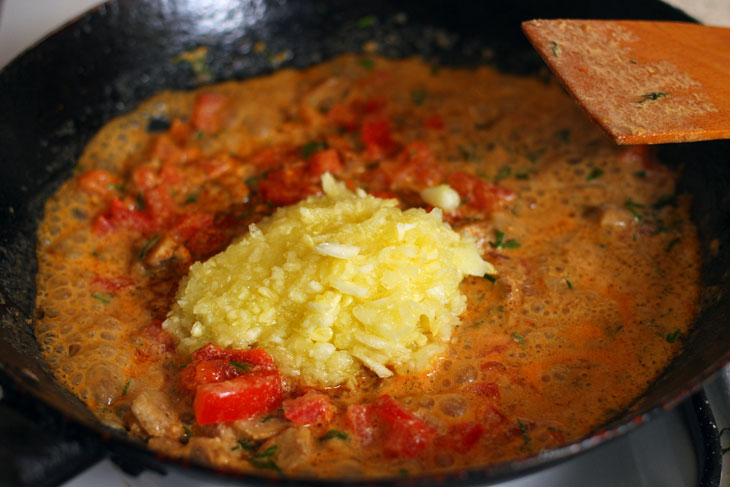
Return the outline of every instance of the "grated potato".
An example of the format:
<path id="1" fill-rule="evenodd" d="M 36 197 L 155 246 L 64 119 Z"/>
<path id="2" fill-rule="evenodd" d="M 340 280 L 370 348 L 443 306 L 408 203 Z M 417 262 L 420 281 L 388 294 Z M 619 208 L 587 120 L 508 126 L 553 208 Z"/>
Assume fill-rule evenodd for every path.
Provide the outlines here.
<path id="1" fill-rule="evenodd" d="M 435 356 L 443 352 L 467 300 L 459 291 L 459 284 L 465 276 L 495 273 L 494 267 L 480 258 L 475 242 L 456 233 L 442 219 L 441 210 L 397 209 L 397 200 L 375 198 L 359 190 L 354 194 L 326 173 L 322 180 L 324 194 L 278 210 L 271 218 L 251 226 L 248 234 L 208 261 L 195 263 L 181 284 L 174 304 L 163 326 L 180 340 L 178 349 L 187 354 L 210 342 L 229 348 L 263 347 L 273 355 L 282 373 L 302 377 L 306 382 L 329 387 L 343 383 L 352 386 L 362 365 L 383 378 L 394 373 L 426 370 Z"/>

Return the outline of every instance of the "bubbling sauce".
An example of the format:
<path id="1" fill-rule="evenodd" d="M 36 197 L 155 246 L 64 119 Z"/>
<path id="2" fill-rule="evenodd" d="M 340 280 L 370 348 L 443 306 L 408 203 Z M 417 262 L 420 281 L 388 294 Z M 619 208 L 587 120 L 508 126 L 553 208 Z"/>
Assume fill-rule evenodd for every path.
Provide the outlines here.
<path id="1" fill-rule="evenodd" d="M 676 173 L 656 161 L 648 147 L 616 148 L 552 82 L 500 74 L 489 69 L 435 69 L 419 60 L 395 61 L 345 56 L 303 71 L 284 70 L 263 78 L 204 87 L 192 93 L 160 93 L 128 115 L 108 123 L 89 144 L 79 162 L 79 172 L 50 199 L 39 231 L 36 336 L 55 375 L 106 423 L 146 442 L 151 449 L 219 468 L 264 474 L 347 478 L 410 475 L 492 464 L 524 457 L 580 439 L 632 404 L 678 353 L 698 307 L 700 259 L 696 231 L 689 218 L 690 198 L 675 194 Z M 425 374 L 397 374 L 384 380 L 365 370 L 355 380 L 357 387 L 313 388 L 298 378 L 281 376 L 281 404 L 251 417 L 202 425 L 194 401 L 204 384 L 190 371 L 213 355 L 192 364 L 160 326 L 172 304 L 178 284 L 193 262 L 209 258 L 279 206 L 290 205 L 320 191 L 317 181 L 324 171 L 378 196 L 397 197 L 401 208 L 427 207 L 419 192 L 444 183 L 458 192 L 462 203 L 444 216 L 456 231 L 475 239 L 483 257 L 498 269 L 497 277 L 469 277 L 460 284 L 468 305 L 446 351 Z M 245 380 L 246 371 L 231 369 L 230 360 L 224 380 Z M 301 417 L 316 399 L 321 406 L 308 421 Z"/>

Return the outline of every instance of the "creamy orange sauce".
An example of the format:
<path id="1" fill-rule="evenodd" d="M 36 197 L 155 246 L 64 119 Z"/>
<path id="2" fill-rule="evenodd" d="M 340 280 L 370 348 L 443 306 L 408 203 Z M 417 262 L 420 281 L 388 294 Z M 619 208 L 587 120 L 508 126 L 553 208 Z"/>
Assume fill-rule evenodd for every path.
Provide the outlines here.
<path id="1" fill-rule="evenodd" d="M 36 334 L 54 374 L 104 421 L 148 442 L 150 448 L 220 468 L 302 476 L 344 477 L 412 475 L 495 463 L 528 456 L 583 437 L 633 403 L 679 351 L 697 309 L 700 261 L 696 231 L 689 218 L 690 199 L 675 193 L 676 174 L 655 161 L 646 147 L 620 148 L 613 145 L 553 83 L 499 74 L 488 69 L 462 70 L 433 68 L 418 60 L 394 61 L 346 56 L 304 71 L 282 71 L 268 77 L 205 87 L 191 93 L 162 93 L 101 130 L 80 159 L 78 176 L 67 182 L 49 202 L 39 232 L 39 263 Z M 158 326 L 169 310 L 178 282 L 192 262 L 214 254 L 277 206 L 314 193 L 312 155 L 333 148 L 339 161 L 332 172 L 353 187 L 398 196 L 402 207 L 427 206 L 417 194 L 422 188 L 446 182 L 462 194 L 462 205 L 446 217 L 455 230 L 476 237 L 484 257 L 498 267 L 497 279 L 469 278 L 461 284 L 469 305 L 446 353 L 427 374 L 378 379 L 364 372 L 356 389 L 326 389 L 335 411 L 331 418 L 304 427 L 293 423 L 278 409 L 249 420 L 202 426 L 195 423 L 191 394 L 181 386 L 180 371 L 189 364 Z M 378 442 L 366 443 L 346 421 L 347 405 L 370 403 L 386 393 L 432 428 L 428 444 L 411 457 L 384 453 Z M 194 112 L 201 93 L 223 95 L 213 118 Z M 284 376 L 285 396 L 300 396 L 309 386 Z M 463 427 L 479 425 L 475 441 L 456 438 Z M 150 133 L 152 118 L 178 122 Z M 110 210 L 115 199 L 134 216 L 121 217 Z M 190 224 L 191 214 L 210 216 L 207 226 Z M 388 132 L 366 135 L 384 123 Z M 331 429 L 343 434 L 326 438 Z"/>

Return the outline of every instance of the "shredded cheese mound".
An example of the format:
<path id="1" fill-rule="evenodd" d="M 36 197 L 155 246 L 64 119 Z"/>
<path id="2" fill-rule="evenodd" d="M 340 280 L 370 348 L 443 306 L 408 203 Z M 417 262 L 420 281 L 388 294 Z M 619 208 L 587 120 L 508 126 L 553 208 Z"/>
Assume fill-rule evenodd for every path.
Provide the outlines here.
<path id="1" fill-rule="evenodd" d="M 495 267 L 481 259 L 475 242 L 458 234 L 442 221 L 442 210 L 398 209 L 396 200 L 375 198 L 359 190 L 353 193 L 326 173 L 322 179 L 324 196 L 311 197 L 295 205 L 278 209 L 273 216 L 251 227 L 249 233 L 206 262 L 196 262 L 180 284 L 176 300 L 163 326 L 179 340 L 178 349 L 187 354 L 210 342 L 230 348 L 263 347 L 275 358 L 281 372 L 320 386 L 354 385 L 362 365 L 383 378 L 398 372 L 419 372 L 428 368 L 435 357 L 443 352 L 467 302 L 458 287 L 465 275 L 495 274 Z"/>

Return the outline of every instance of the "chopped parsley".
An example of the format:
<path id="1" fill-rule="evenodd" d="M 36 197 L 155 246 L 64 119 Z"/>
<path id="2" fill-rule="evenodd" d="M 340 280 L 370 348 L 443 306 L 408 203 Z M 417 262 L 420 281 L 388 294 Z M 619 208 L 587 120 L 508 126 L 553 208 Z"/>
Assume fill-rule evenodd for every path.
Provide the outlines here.
<path id="1" fill-rule="evenodd" d="M 571 134 L 569 129 L 565 128 L 556 132 L 557 137 L 563 142 L 567 144 L 570 140 L 570 136 Z"/>
<path id="2" fill-rule="evenodd" d="M 414 104 L 420 106 L 424 101 L 427 96 L 427 92 L 424 90 L 415 90 L 411 92 L 411 99 Z"/>
<path id="3" fill-rule="evenodd" d="M 256 449 L 256 444 L 254 441 L 246 439 L 241 439 L 237 441 L 241 448 L 248 451 L 252 451 Z"/>
<path id="4" fill-rule="evenodd" d="M 494 182 L 495 184 L 500 182 L 501 180 L 506 178 L 510 176 L 512 172 L 511 168 L 507 166 L 502 166 L 498 171 L 494 178 Z"/>
<path id="5" fill-rule="evenodd" d="M 359 60 L 359 64 L 364 68 L 369 71 L 372 71 L 375 67 L 375 62 L 373 59 L 369 58 L 362 58 Z"/>
<path id="6" fill-rule="evenodd" d="M 190 193 L 186 198 L 184 202 L 184 204 L 190 204 L 194 203 L 198 201 L 199 195 L 198 193 Z"/>
<path id="7" fill-rule="evenodd" d="M 324 441 L 335 438 L 339 439 L 346 440 L 348 439 L 348 435 L 340 430 L 336 430 L 332 429 L 319 438 L 319 441 Z"/>
<path id="8" fill-rule="evenodd" d="M 194 140 L 198 140 L 202 138 L 204 136 L 204 132 L 201 130 L 196 130 L 194 134 L 193 135 Z"/>
<path id="9" fill-rule="evenodd" d="M 122 396 L 126 395 L 128 391 L 131 381 L 131 379 L 128 379 L 122 391 Z"/>
<path id="10" fill-rule="evenodd" d="M 673 194 L 671 195 L 664 195 L 658 198 L 656 202 L 651 205 L 653 209 L 658 210 L 670 205 L 675 205 L 677 196 Z"/>
<path id="11" fill-rule="evenodd" d="M 463 145 L 459 145 L 458 147 L 460 154 L 464 159 L 469 160 L 474 160 L 478 158 L 478 157 L 475 151 L 469 149 L 467 146 Z"/>
<path id="12" fill-rule="evenodd" d="M 527 449 L 531 449 L 531 440 L 527 430 L 527 428 L 523 422 L 522 424 L 522 421 L 518 419 L 517 422 L 523 439 L 524 445 Z"/>
<path id="13" fill-rule="evenodd" d="M 407 469 L 402 468 L 400 469 L 399 469 L 398 473 L 400 477 L 405 478 L 409 477 L 409 473 Z"/>
<path id="14" fill-rule="evenodd" d="M 668 96 L 668 93 L 664 92 L 653 92 L 642 95 L 641 94 L 641 98 L 637 103 L 641 104 L 647 101 L 650 101 L 657 100 L 664 97 Z"/>
<path id="15" fill-rule="evenodd" d="M 647 174 L 645 170 L 640 170 L 635 172 L 632 174 L 636 177 L 644 179 L 646 178 Z"/>
<path id="16" fill-rule="evenodd" d="M 678 328 L 671 332 L 671 333 L 667 334 L 665 338 L 668 343 L 672 344 L 676 342 L 676 341 L 679 337 L 682 331 Z"/>
<path id="17" fill-rule="evenodd" d="M 114 295 L 107 293 L 102 293 L 104 292 L 100 293 L 95 293 L 91 295 L 91 297 L 103 303 L 104 304 L 109 304 L 114 297 Z"/>
<path id="18" fill-rule="evenodd" d="M 147 253 L 158 240 L 161 236 L 157 235 L 153 237 L 148 241 L 147 241 L 141 250 L 138 256 L 138 260 L 143 260 Z"/>
<path id="19" fill-rule="evenodd" d="M 109 188 L 117 191 L 121 193 L 122 193 L 126 190 L 125 189 L 124 185 L 116 184 L 111 184 L 111 182 L 108 186 Z"/>
<path id="20" fill-rule="evenodd" d="M 138 210 L 143 210 L 145 207 L 145 203 L 141 193 L 138 193 L 135 201 L 135 205 Z"/>
<path id="21" fill-rule="evenodd" d="M 625 200 L 625 206 L 632 215 L 637 222 L 641 222 L 643 218 L 641 214 L 637 210 L 637 208 L 641 208 L 644 206 L 634 202 L 630 199 Z"/>
<path id="22" fill-rule="evenodd" d="M 249 372 L 252 365 L 248 363 L 244 363 L 232 361 L 229 361 L 229 364 L 237 368 L 242 370 L 245 374 Z"/>
<path id="23" fill-rule="evenodd" d="M 669 252 L 679 243 L 681 239 L 678 237 L 676 237 L 669 242 L 666 247 L 666 251 Z"/>
<path id="24" fill-rule="evenodd" d="M 598 168 L 593 168 L 586 178 L 586 181 L 590 181 L 600 177 L 606 172 L 602 169 Z"/>
<path id="25" fill-rule="evenodd" d="M 569 281 L 571 280 L 565 279 L 565 282 L 568 288 L 568 289 L 573 290 L 573 287 L 571 282 Z"/>
<path id="26" fill-rule="evenodd" d="M 496 277 L 488 274 L 486 274 L 482 276 L 484 277 L 483 278 L 493 283 L 496 282 Z"/>
<path id="27" fill-rule="evenodd" d="M 278 446 L 274 445 L 269 447 L 265 450 L 263 452 L 259 453 L 248 459 L 247 459 L 250 464 L 257 468 L 270 469 L 275 470 L 277 473 L 282 474 L 282 472 L 278 465 L 275 463 L 271 457 L 275 454 L 277 447 Z"/>
<path id="28" fill-rule="evenodd" d="M 520 334 L 516 333 L 512 333 L 511 335 L 514 340 L 518 342 L 522 347 L 526 346 L 525 340 L 524 339 Z"/>
<path id="29" fill-rule="evenodd" d="M 171 124 L 170 120 L 162 116 L 152 116 L 148 121 L 147 127 L 146 129 L 148 133 L 162 132 L 166 131 L 170 128 Z"/>
<path id="30" fill-rule="evenodd" d="M 369 15 L 361 18 L 356 21 L 356 27 L 362 29 L 373 26 L 377 21 L 377 17 L 373 15 Z"/>
<path id="31" fill-rule="evenodd" d="M 551 45 L 550 50 L 551 48 L 552 53 L 555 57 L 559 57 L 560 53 L 560 48 L 559 44 L 555 41 L 551 41 Z"/>
<path id="32" fill-rule="evenodd" d="M 498 249 L 514 249 L 520 247 L 520 243 L 514 238 L 505 240 L 505 233 L 499 230 L 495 230 L 495 241 L 490 241 L 489 243 L 493 248 Z"/>
<path id="33" fill-rule="evenodd" d="M 327 147 L 325 143 L 316 141 L 311 141 L 302 147 L 301 152 L 302 156 L 306 158 L 316 153 L 326 149 Z"/>
<path id="34" fill-rule="evenodd" d="M 271 415 L 269 415 L 265 417 L 261 420 L 261 423 L 265 423 L 272 419 L 276 417 L 277 416 Z"/>
<path id="35" fill-rule="evenodd" d="M 193 432 L 192 431 L 188 425 L 183 425 L 184 439 L 185 440 L 187 441 L 188 440 L 193 436 Z"/>

